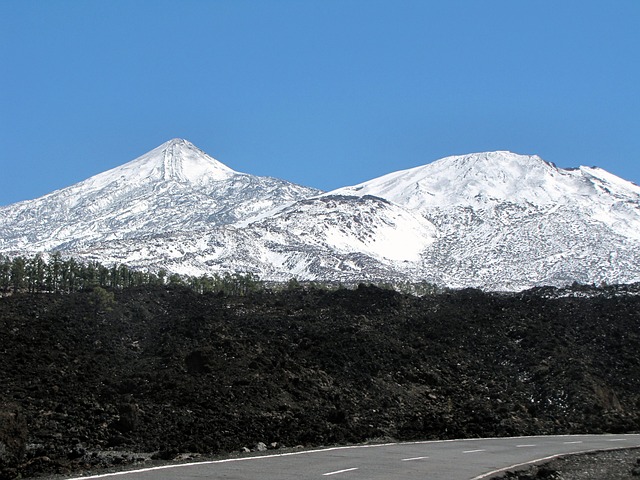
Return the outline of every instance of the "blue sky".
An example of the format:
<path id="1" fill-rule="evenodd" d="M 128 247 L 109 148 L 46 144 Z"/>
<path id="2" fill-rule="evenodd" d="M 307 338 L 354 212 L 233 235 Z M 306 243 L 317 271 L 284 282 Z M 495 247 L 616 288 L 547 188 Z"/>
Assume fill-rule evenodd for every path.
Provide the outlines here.
<path id="1" fill-rule="evenodd" d="M 494 150 L 536 154 L 563 167 L 595 164 L 640 185 L 640 1 L 392 0 L 228 0 L 122 1 L 0 0 L 0 205 L 37 197 L 129 161 L 171 138 L 184 137 L 235 170 L 260 175 L 268 175 L 327 190 L 364 181 L 392 171 L 424 164 L 448 155 Z"/>

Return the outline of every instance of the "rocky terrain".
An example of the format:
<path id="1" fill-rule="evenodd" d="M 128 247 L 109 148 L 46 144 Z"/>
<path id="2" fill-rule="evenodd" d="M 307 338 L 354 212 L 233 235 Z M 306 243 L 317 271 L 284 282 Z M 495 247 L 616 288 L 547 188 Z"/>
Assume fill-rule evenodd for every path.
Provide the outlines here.
<path id="1" fill-rule="evenodd" d="M 508 472 L 502 476 L 494 477 L 503 480 L 602 480 L 637 480 L 640 476 L 640 449 L 624 449 L 620 450 L 598 452 L 561 457 L 539 466 L 533 466 L 524 470 Z"/>
<path id="2" fill-rule="evenodd" d="M 417 298 L 370 286 L 333 290 L 293 285 L 281 291 L 264 290 L 244 296 L 197 293 L 182 287 L 155 286 L 111 291 L 100 288 L 69 294 L 14 294 L 0 300 L 0 479 L 89 471 L 132 464 L 266 448 L 304 447 L 390 439 L 400 440 L 560 433 L 639 432 L 640 426 L 640 285 L 602 287 L 540 288 L 513 294 L 494 294 L 468 289 Z"/>

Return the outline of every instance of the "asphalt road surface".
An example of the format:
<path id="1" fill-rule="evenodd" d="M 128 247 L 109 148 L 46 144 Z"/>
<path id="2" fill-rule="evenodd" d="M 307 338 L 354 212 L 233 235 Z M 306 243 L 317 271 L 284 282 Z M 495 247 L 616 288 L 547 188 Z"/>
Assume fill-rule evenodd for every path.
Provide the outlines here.
<path id="1" fill-rule="evenodd" d="M 262 456 L 242 457 L 224 460 L 158 467 L 140 470 L 76 478 L 102 478 L 118 480 L 184 480 L 188 479 L 283 480 L 455 480 L 479 480 L 487 478 L 498 472 L 565 454 L 587 451 L 640 446 L 640 434 L 628 435 L 599 435 L 549 436 L 433 441 L 328 448 L 308 451 Z"/>

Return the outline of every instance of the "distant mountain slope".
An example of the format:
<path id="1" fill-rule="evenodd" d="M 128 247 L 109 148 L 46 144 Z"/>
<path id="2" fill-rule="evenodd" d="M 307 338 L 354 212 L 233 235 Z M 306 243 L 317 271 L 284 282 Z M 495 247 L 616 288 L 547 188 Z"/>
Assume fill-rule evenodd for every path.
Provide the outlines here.
<path id="1" fill-rule="evenodd" d="M 303 279 L 352 282 L 363 281 L 427 281 L 446 286 L 517 290 L 537 285 L 564 285 L 568 283 L 620 283 L 640 281 L 640 187 L 593 166 L 564 170 L 539 158 L 500 151 L 449 157 L 416 168 L 395 172 L 366 182 L 326 193 L 269 177 L 259 177 L 233 171 L 184 140 L 174 139 L 126 164 L 44 197 L 0 208 L 0 252 L 15 254 L 55 250 L 84 259 L 196 275 L 224 271 L 250 271 L 267 280 Z"/>
<path id="2" fill-rule="evenodd" d="M 327 194 L 379 196 L 415 212 L 419 212 L 437 228 L 439 238 L 425 250 L 423 266 L 440 282 L 448 285 L 516 289 L 543 284 L 560 285 L 573 282 L 627 282 L 640 280 L 640 187 L 598 168 L 562 169 L 535 156 L 527 156 L 506 152 L 488 152 L 461 156 L 448 157 L 427 165 L 392 173 L 354 186 L 341 188 Z"/>
<path id="3" fill-rule="evenodd" d="M 173 139 L 130 162 L 71 186 L 39 198 L 0 208 L 0 250 L 62 250 L 89 246 L 94 243 L 197 230 L 214 227 L 252 218 L 279 206 L 319 193 L 316 189 L 299 186 L 276 178 L 260 177 L 236 172 L 209 156 L 186 140 Z"/>
<path id="4" fill-rule="evenodd" d="M 406 279 L 406 274 L 415 274 L 415 265 L 420 262 L 422 251 L 434 241 L 435 227 L 419 215 L 377 197 L 324 196 L 298 201 L 266 217 L 243 226 L 231 225 L 194 232 L 141 236 L 137 238 L 98 243 L 85 248 L 74 249 L 71 253 L 81 258 L 107 259 L 132 266 L 163 268 L 183 274 L 197 275 L 223 270 L 255 272 L 263 279 L 287 280 L 292 277 L 314 280 L 349 281 L 369 280 L 373 281 Z"/>
<path id="5" fill-rule="evenodd" d="M 410 209 L 425 212 L 438 208 L 462 206 L 482 209 L 505 203 L 556 207 L 567 206 L 580 206 L 592 211 L 604 213 L 599 220 L 614 225 L 618 222 L 628 222 L 627 233 L 640 238 L 640 217 L 638 207 L 640 196 L 640 187 L 596 167 L 583 167 L 572 169 L 561 169 L 537 156 L 526 156 L 503 151 L 447 157 L 423 166 L 396 172 L 353 186 L 340 188 L 330 193 L 359 196 L 372 195 L 381 197 Z"/>

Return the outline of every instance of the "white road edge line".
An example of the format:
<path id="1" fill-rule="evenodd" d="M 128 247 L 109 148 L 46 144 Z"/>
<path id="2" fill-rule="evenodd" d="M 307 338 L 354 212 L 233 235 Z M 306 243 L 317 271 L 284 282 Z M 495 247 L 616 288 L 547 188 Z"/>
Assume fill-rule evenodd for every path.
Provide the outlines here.
<path id="1" fill-rule="evenodd" d="M 401 461 L 411 461 L 427 459 L 430 458 L 427 456 L 419 456 L 421 457 L 417 457 L 401 459 Z"/>
<path id="2" fill-rule="evenodd" d="M 322 474 L 324 476 L 329 476 L 338 474 L 343 473 L 349 472 L 351 471 L 358 470 L 357 466 L 353 468 L 350 468 Z"/>
<path id="3" fill-rule="evenodd" d="M 474 450 L 469 450 L 461 452 L 466 454 L 469 453 L 485 452 L 487 450 L 483 449 L 478 449 Z"/>
<path id="4" fill-rule="evenodd" d="M 378 444 L 342 446 L 315 449 L 260 456 L 232 458 L 218 460 L 200 461 L 185 463 L 180 463 L 135 469 L 116 472 L 68 478 L 64 480 L 86 480 L 141 473 L 151 471 L 179 468 L 192 466 L 207 465 L 223 463 L 249 461 L 253 461 L 277 457 L 281 457 L 303 455 L 333 451 L 367 448 L 376 448 L 400 445 L 420 445 L 445 444 L 459 441 L 466 442 L 474 442 L 482 440 L 489 440 L 502 439 L 506 437 L 484 437 L 480 438 L 436 440 L 428 440 L 405 442 L 393 442 Z M 537 438 L 544 439 L 551 436 L 545 435 L 524 435 L 509 438 L 516 439 L 532 439 Z M 573 434 L 565 435 L 553 435 L 554 438 L 563 437 L 568 438 L 578 436 Z M 621 434 L 624 436 L 634 437 L 636 434 Z"/>
<path id="5" fill-rule="evenodd" d="M 380 444 L 344 446 L 307 450 L 277 454 L 222 459 L 218 460 L 200 461 L 184 463 L 178 463 L 123 471 L 69 478 L 64 480 L 87 480 L 141 473 L 153 471 L 195 466 L 201 466 L 227 463 L 265 460 L 280 457 L 296 456 L 337 451 L 365 448 L 377 448 L 397 445 L 400 443 L 394 442 Z M 423 441 L 421 442 L 401 442 L 404 445 L 436 443 L 441 441 Z M 445 440 L 441 442 L 456 441 L 454 440 Z"/>
<path id="6" fill-rule="evenodd" d="M 566 453 L 562 453 L 540 458 L 522 463 L 515 464 L 488 472 L 472 478 L 471 480 L 481 480 L 506 471 L 525 466 L 541 463 L 562 457 L 600 451 L 608 451 L 621 450 L 620 446 L 615 448 L 599 449 L 592 449 Z"/>

